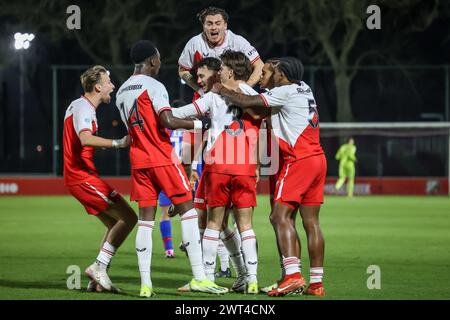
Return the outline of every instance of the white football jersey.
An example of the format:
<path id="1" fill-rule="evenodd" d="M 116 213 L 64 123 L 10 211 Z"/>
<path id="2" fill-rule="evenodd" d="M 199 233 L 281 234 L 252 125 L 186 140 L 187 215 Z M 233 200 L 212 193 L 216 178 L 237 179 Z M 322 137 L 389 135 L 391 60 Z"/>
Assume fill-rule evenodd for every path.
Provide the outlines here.
<path id="1" fill-rule="evenodd" d="M 220 45 L 212 48 L 209 46 L 203 33 L 193 37 L 187 42 L 178 62 L 181 67 L 186 70 L 191 70 L 194 64 L 204 58 L 209 57 L 219 58 L 222 53 L 227 50 L 239 51 L 244 53 L 248 57 L 252 64 L 259 59 L 259 55 L 257 51 L 246 39 L 239 35 L 234 34 L 231 30 L 226 30 L 224 42 Z"/>
<path id="2" fill-rule="evenodd" d="M 292 84 L 274 88 L 267 92 L 260 94 L 267 107 L 271 107 L 271 124 L 273 132 L 279 143 L 285 161 L 293 161 L 305 158 L 314 155 L 323 154 L 323 150 L 320 144 L 319 133 L 320 129 L 319 124 L 319 115 L 313 94 L 311 88 L 303 81 L 299 84 Z"/>
<path id="3" fill-rule="evenodd" d="M 236 115 L 241 109 L 237 107 L 230 107 L 222 96 L 212 92 L 208 92 L 200 98 L 190 104 L 180 108 L 172 109 L 173 115 L 178 118 L 201 117 L 206 116 L 211 119 L 211 126 L 208 131 L 204 171 L 217 172 L 226 174 L 243 175 L 254 175 L 256 167 L 255 151 L 261 120 L 255 120 L 249 114 Z M 239 83 L 240 90 L 245 94 L 252 95 L 258 94 L 255 90 L 245 83 Z"/>

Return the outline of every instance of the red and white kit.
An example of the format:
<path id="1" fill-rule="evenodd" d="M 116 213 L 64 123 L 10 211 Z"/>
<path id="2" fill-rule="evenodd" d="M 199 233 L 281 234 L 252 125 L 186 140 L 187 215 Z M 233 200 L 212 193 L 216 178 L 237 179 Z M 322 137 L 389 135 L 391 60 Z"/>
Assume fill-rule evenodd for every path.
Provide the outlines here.
<path id="1" fill-rule="evenodd" d="M 274 135 L 277 139 L 283 159 L 283 167 L 279 173 L 273 201 L 293 207 L 300 205 L 320 205 L 323 201 L 324 186 L 327 168 L 325 156 L 321 146 L 319 136 L 320 128 L 318 111 L 312 91 L 306 83 L 302 82 L 299 84 L 293 84 L 277 87 L 260 95 L 267 107 L 271 107 L 271 124 Z"/>
<path id="2" fill-rule="evenodd" d="M 208 131 L 207 143 L 202 180 L 203 184 L 207 185 L 206 192 L 206 202 L 209 207 L 226 206 L 232 202 L 235 207 L 240 208 L 256 206 L 256 180 L 255 176 L 256 166 L 256 149 L 261 121 L 257 120 L 246 114 L 241 117 L 237 116 L 236 112 L 239 108 L 228 106 L 223 98 L 215 93 L 209 92 L 191 104 L 173 111 L 174 116 L 181 118 L 196 116 L 207 116 L 211 118 L 211 127 Z M 240 90 L 246 94 L 257 95 L 256 91 L 246 84 L 240 83 Z"/>
<path id="3" fill-rule="evenodd" d="M 191 189 L 188 180 L 172 145 L 169 134 L 159 120 L 159 115 L 166 110 L 171 110 L 168 94 L 164 85 L 151 77 L 144 75 L 133 75 L 119 88 L 116 98 L 116 104 L 119 109 L 122 119 L 125 124 L 132 139 L 130 150 L 130 158 L 132 170 L 132 182 L 131 201 L 138 201 L 140 207 L 155 206 L 161 189 L 169 198 L 174 205 L 179 204 L 192 199 Z"/>
<path id="4" fill-rule="evenodd" d="M 97 170 L 95 167 L 93 158 L 94 154 L 94 147 L 82 146 L 79 136 L 82 131 L 89 131 L 95 134 L 98 129 L 96 115 L 96 108 L 85 96 L 71 102 L 65 114 L 63 136 L 64 164 L 64 182 L 70 192 L 85 208 L 89 214 L 96 215 L 105 210 L 115 201 L 118 196 L 117 192 L 105 182 L 99 178 Z"/>
<path id="5" fill-rule="evenodd" d="M 243 52 L 248 57 L 252 64 L 256 62 L 260 57 L 257 51 L 246 39 L 239 35 L 234 34 L 232 31 L 226 29 L 224 42 L 212 48 L 208 43 L 203 33 L 197 35 L 191 38 L 186 44 L 178 61 L 180 67 L 181 67 L 185 70 L 190 71 L 194 66 L 197 63 L 203 58 L 210 57 L 218 58 L 224 51 L 229 50 Z M 194 137 L 192 132 L 186 130 L 183 139 L 183 143 L 188 144 L 194 144 Z M 197 92 L 194 93 L 193 101 L 197 100 L 201 95 Z"/>
<path id="6" fill-rule="evenodd" d="M 230 50 L 243 52 L 248 57 L 252 64 L 257 61 L 260 57 L 257 51 L 246 39 L 239 35 L 234 34 L 232 31 L 226 29 L 224 42 L 214 47 L 210 47 L 203 33 L 202 33 L 191 38 L 186 44 L 178 61 L 179 65 L 184 69 L 188 71 L 192 69 L 195 64 L 202 59 L 208 57 L 213 57 L 218 58 L 225 50 Z"/>

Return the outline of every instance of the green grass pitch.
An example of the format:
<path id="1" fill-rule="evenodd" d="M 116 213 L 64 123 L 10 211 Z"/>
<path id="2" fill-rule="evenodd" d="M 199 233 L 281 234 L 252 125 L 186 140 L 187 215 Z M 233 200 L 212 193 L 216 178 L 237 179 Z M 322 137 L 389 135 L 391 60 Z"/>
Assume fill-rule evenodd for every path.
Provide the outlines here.
<path id="1" fill-rule="evenodd" d="M 321 223 L 326 242 L 325 273 L 324 281 L 327 291 L 327 299 L 450 299 L 450 199 L 446 197 L 358 197 L 351 199 L 329 196 L 321 210 Z M 81 205 L 73 198 L 61 196 L 29 197 L 6 197 L 0 197 L 0 299 L 137 299 L 140 282 L 134 246 L 135 230 L 120 249 L 114 258 L 110 273 L 111 279 L 126 293 L 121 295 L 88 293 L 84 291 L 87 281 L 83 271 L 96 257 L 105 228 L 94 218 L 87 215 Z M 250 300 L 269 299 L 266 295 L 250 296 L 232 293 L 221 297 L 194 293 L 180 294 L 175 289 L 191 279 L 187 257 L 177 249 L 180 239 L 180 224 L 178 218 L 173 218 L 173 224 L 176 259 L 169 260 L 164 257 L 159 228 L 155 228 L 153 235 L 154 244 L 152 266 L 152 279 L 158 299 L 246 299 Z M 279 267 L 274 233 L 269 221 L 269 208 L 267 196 L 259 196 L 254 220 L 259 249 L 259 282 L 262 286 L 270 284 L 279 277 Z M 69 275 L 65 272 L 70 265 L 79 265 L 82 272 L 82 290 L 68 290 L 65 284 Z M 369 276 L 366 269 L 371 265 L 378 265 L 381 271 L 381 289 L 368 290 L 367 283 Z M 309 264 L 304 233 L 298 218 L 297 225 L 302 241 L 302 254 L 303 272 L 308 281 L 309 275 Z M 304 296 L 292 296 L 278 299 L 292 299 L 305 300 L 319 298 Z M 231 286 L 233 279 L 217 279 L 220 285 Z"/>

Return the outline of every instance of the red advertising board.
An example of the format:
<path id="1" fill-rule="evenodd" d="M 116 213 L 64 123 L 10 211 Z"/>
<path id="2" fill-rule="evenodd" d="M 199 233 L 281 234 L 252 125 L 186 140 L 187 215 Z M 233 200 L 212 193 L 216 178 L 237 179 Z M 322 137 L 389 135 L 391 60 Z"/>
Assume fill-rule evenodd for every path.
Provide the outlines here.
<path id="1" fill-rule="evenodd" d="M 360 177 L 356 179 L 354 190 L 355 195 L 448 195 L 448 183 L 447 178 L 441 177 L 415 177 L 411 178 L 393 177 L 373 178 L 375 177 Z M 68 195 L 69 193 L 63 183 L 62 177 L 50 177 L 42 176 L 38 177 L 16 176 L 0 177 L 0 195 Z M 123 194 L 130 194 L 130 178 L 126 177 L 105 177 L 104 179 L 119 192 Z M 338 192 L 334 187 L 336 178 L 331 177 L 326 179 L 325 194 L 345 195 L 345 184 Z M 258 194 L 268 194 L 269 190 L 268 179 L 262 178 L 258 185 Z"/>

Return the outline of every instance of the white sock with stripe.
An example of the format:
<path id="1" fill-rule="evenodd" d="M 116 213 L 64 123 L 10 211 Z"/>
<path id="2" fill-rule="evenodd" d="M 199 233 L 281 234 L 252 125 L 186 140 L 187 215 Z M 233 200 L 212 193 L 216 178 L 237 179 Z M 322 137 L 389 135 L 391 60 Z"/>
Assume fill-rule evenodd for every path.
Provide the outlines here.
<path id="1" fill-rule="evenodd" d="M 247 278 L 249 282 L 257 282 L 257 268 L 258 264 L 257 249 L 257 243 L 255 234 L 252 228 L 241 233 L 242 249 L 243 254 L 248 274 L 248 278 Z"/>
<path id="2" fill-rule="evenodd" d="M 107 241 L 105 241 L 96 259 L 97 262 L 99 263 L 100 267 L 106 269 L 109 264 L 110 264 L 111 260 L 114 255 L 116 251 L 116 248 Z"/>
<path id="3" fill-rule="evenodd" d="M 196 209 L 190 209 L 181 216 L 181 224 L 182 240 L 185 247 L 187 251 L 193 275 L 196 280 L 201 281 L 206 278 L 202 259 L 202 251 L 199 228 L 198 223 L 198 217 Z"/>
<path id="4" fill-rule="evenodd" d="M 286 275 L 290 275 L 296 273 L 300 273 L 300 261 L 297 257 L 293 256 L 294 257 L 283 257 L 283 264 L 285 272 Z"/>
<path id="5" fill-rule="evenodd" d="M 220 269 L 225 272 L 229 267 L 229 260 L 230 256 L 228 251 L 225 246 L 222 240 L 219 239 L 218 248 L 218 255 L 220 262 Z"/>
<path id="6" fill-rule="evenodd" d="M 232 264 L 236 272 L 238 277 L 242 276 L 247 274 L 247 270 L 245 264 L 241 249 L 241 239 L 239 234 L 235 229 L 234 231 L 228 228 L 226 228 L 220 233 L 220 237 L 229 253 Z"/>
<path id="7" fill-rule="evenodd" d="M 311 267 L 310 270 L 310 284 L 317 283 L 321 283 L 323 278 L 323 267 Z"/>
<path id="8" fill-rule="evenodd" d="M 215 278 L 214 276 L 218 246 L 219 237 L 220 231 L 210 229 L 206 228 L 203 237 L 202 241 L 203 245 L 203 260 L 206 277 L 213 282 Z"/>
<path id="9" fill-rule="evenodd" d="M 141 286 L 146 285 L 152 288 L 151 275 L 151 269 L 152 247 L 152 233 L 154 225 L 154 221 L 148 221 L 138 220 L 138 228 L 136 236 L 136 242 L 135 242 L 138 261 L 139 270 L 141 278 Z"/>

